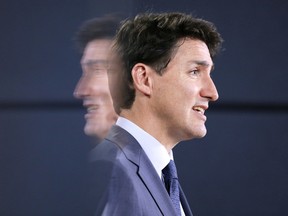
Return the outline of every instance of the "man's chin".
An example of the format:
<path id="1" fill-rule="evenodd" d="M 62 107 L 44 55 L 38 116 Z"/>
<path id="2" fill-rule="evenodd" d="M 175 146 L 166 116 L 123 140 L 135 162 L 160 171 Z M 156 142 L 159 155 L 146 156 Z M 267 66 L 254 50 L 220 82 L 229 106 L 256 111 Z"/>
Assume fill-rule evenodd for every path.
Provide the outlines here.
<path id="1" fill-rule="evenodd" d="M 192 136 L 192 138 L 201 138 L 205 137 L 206 133 L 207 135 L 207 131 L 206 127 L 203 127 L 199 128 L 197 130 L 193 131 Z"/>

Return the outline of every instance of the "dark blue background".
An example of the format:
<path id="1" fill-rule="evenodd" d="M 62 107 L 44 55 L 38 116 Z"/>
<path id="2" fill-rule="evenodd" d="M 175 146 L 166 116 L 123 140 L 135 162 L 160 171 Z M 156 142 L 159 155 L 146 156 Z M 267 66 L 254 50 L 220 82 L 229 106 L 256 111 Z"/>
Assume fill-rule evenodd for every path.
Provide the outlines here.
<path id="1" fill-rule="evenodd" d="M 83 134 L 84 119 L 80 101 L 76 101 L 71 94 L 81 73 L 79 63 L 80 57 L 76 50 L 72 39 L 80 24 L 87 19 L 113 12 L 120 12 L 127 17 L 146 10 L 159 12 L 176 11 L 191 13 L 215 23 L 225 40 L 223 53 L 215 60 L 216 69 L 213 74 L 221 98 L 208 112 L 208 134 L 204 139 L 184 142 L 175 148 L 175 157 L 181 182 L 196 216 L 269 216 L 281 216 L 288 215 L 288 158 L 288 134 L 287 130 L 288 112 L 288 68 L 287 59 L 288 17 L 287 12 L 288 2 L 284 0 L 254 0 L 234 1 L 222 0 L 216 1 L 200 0 L 157 0 L 109 0 L 103 1 L 81 0 L 11 1 L 5 0 L 0 3 L 0 184 L 0 215 L 75 215 L 76 203 L 81 202 L 80 187 L 85 171 L 85 160 L 92 141 Z"/>

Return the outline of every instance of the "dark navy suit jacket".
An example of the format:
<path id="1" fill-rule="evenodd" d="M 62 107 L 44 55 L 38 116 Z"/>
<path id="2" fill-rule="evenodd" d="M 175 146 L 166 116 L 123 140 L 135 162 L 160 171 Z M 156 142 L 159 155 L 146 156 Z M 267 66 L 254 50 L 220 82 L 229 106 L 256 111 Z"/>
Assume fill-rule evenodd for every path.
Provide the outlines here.
<path id="1" fill-rule="evenodd" d="M 89 179 L 89 199 L 87 211 L 93 212 L 92 215 L 123 216 L 176 216 L 172 203 L 163 183 L 157 173 L 144 151 L 134 137 L 125 130 L 118 126 L 113 126 L 106 139 L 93 149 L 90 156 L 91 164 L 90 171 L 91 175 Z M 181 187 L 180 189 L 180 199 L 186 216 L 193 216 Z"/>

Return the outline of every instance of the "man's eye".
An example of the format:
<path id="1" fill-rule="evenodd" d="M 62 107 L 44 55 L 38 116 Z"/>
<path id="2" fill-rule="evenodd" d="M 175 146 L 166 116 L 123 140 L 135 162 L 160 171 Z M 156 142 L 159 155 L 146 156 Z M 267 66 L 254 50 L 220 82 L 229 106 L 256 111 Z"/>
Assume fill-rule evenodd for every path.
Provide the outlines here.
<path id="1" fill-rule="evenodd" d="M 192 75 L 197 75 L 201 72 L 198 70 L 191 70 L 190 73 Z"/>
<path id="2" fill-rule="evenodd" d="M 86 66 L 86 70 L 90 72 L 91 73 L 102 73 L 106 71 L 107 69 L 108 68 L 103 65 L 91 64 L 86 64 L 88 65 L 84 65 Z"/>

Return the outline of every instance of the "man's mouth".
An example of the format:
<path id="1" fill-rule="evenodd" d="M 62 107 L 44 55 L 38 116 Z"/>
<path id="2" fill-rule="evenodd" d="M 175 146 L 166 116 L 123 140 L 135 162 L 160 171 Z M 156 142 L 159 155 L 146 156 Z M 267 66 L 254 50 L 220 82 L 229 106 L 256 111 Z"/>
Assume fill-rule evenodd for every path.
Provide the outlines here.
<path id="1" fill-rule="evenodd" d="M 204 115 L 205 111 L 207 108 L 206 106 L 195 106 L 194 105 L 193 110 L 199 113 Z"/>
<path id="2" fill-rule="evenodd" d="M 87 113 L 89 113 L 97 111 L 99 108 L 100 107 L 99 104 L 93 104 L 91 103 L 87 104 L 89 103 L 84 103 L 83 106 L 87 109 Z"/>
<path id="3" fill-rule="evenodd" d="M 99 107 L 99 105 L 92 105 L 87 107 L 87 111 L 90 112 L 96 111 Z"/>

